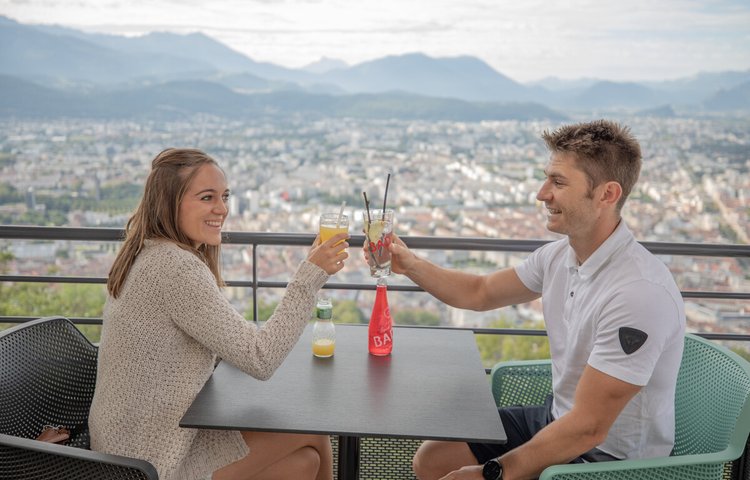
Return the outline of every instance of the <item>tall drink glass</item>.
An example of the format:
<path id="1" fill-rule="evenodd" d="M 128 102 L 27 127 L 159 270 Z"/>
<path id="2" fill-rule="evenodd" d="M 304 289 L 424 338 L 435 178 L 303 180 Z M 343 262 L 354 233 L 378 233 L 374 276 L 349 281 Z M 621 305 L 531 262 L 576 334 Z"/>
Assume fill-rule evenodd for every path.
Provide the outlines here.
<path id="1" fill-rule="evenodd" d="M 321 215 L 319 223 L 319 232 L 321 243 L 326 241 L 338 233 L 348 233 L 349 220 L 347 215 L 336 213 L 325 213 Z"/>
<path id="2" fill-rule="evenodd" d="M 375 278 L 380 278 L 389 276 L 391 272 L 391 253 L 389 247 L 392 241 L 394 213 L 391 209 L 384 210 L 372 210 L 363 212 L 364 228 L 367 242 L 368 260 L 371 276 Z"/>

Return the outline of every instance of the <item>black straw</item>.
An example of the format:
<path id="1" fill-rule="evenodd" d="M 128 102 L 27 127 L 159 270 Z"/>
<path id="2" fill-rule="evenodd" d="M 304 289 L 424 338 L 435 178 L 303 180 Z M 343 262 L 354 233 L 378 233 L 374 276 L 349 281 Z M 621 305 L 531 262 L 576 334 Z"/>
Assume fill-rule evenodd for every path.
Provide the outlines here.
<path id="1" fill-rule="evenodd" d="M 369 209 L 369 202 L 367 198 L 366 192 L 363 191 L 362 194 L 363 194 L 366 210 L 367 215 L 368 219 L 368 224 L 371 224 L 371 221 Z"/>
<path id="2" fill-rule="evenodd" d="M 390 178 L 392 173 L 388 173 L 387 178 L 386 186 L 385 189 L 383 206 L 382 219 L 384 222 L 385 218 L 386 203 L 388 191 Z"/>

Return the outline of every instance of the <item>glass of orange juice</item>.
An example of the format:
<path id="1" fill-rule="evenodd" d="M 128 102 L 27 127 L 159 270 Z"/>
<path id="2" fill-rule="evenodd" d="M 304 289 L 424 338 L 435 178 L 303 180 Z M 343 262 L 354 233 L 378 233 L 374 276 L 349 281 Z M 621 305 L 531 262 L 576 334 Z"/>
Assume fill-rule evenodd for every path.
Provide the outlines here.
<path id="1" fill-rule="evenodd" d="M 319 231 L 321 242 L 322 243 L 339 233 L 348 233 L 349 220 L 347 215 L 336 213 L 325 213 L 320 216 Z"/>

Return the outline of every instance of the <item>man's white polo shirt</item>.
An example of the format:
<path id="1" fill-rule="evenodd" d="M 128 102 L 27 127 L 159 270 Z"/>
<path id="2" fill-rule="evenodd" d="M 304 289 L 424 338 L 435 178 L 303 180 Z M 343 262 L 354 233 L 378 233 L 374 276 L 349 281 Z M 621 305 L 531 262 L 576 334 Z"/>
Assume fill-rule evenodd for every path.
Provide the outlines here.
<path id="1" fill-rule="evenodd" d="M 546 245 L 533 252 L 515 271 L 529 290 L 542 293 L 544 316 L 551 348 L 554 399 L 552 413 L 557 419 L 572 409 L 576 387 L 586 365 L 626 382 L 643 387 L 619 415 L 604 442 L 598 448 L 618 458 L 645 458 L 670 455 L 674 441 L 674 393 L 684 343 L 685 319 L 683 300 L 671 274 L 665 265 L 636 241 L 622 220 L 610 237 L 580 267 L 567 238 Z"/>

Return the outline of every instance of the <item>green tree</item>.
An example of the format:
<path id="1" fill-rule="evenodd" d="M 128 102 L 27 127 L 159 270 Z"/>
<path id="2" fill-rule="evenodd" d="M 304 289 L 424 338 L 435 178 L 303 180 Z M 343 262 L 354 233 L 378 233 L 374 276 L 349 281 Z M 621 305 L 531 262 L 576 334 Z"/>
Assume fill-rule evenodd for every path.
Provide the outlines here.
<path id="1" fill-rule="evenodd" d="M 20 202 L 24 200 L 23 196 L 13 185 L 4 182 L 0 184 L 0 203 L 5 203 Z"/>
<path id="2" fill-rule="evenodd" d="M 440 323 L 440 316 L 428 311 L 419 309 L 400 309 L 393 313 L 393 320 L 396 325 L 411 325 L 438 326 Z"/>
<path id="3" fill-rule="evenodd" d="M 740 347 L 732 347 L 731 350 L 746 360 L 750 361 L 750 353 L 747 349 Z"/>
<path id="4" fill-rule="evenodd" d="M 38 317 L 58 315 L 68 317 L 101 318 L 106 297 L 105 285 L 83 284 L 51 284 L 29 283 L 9 283 L 1 282 L 0 287 L 0 315 L 5 316 Z M 76 325 L 91 342 L 99 342 L 101 331 L 101 325 Z M 7 266 L 14 256 L 6 250 L 0 250 L 0 272 L 7 273 Z M 58 269 L 52 265 L 48 270 L 47 274 L 56 274 Z M 10 328 L 14 324 L 2 324 L 0 329 Z"/>
<path id="5" fill-rule="evenodd" d="M 14 259 L 14 257 L 12 253 L 3 248 L 0 252 L 0 273 L 7 274 L 8 263 Z M 0 283 L 0 287 L 3 285 Z"/>
<path id="6" fill-rule="evenodd" d="M 360 324 L 364 324 L 368 323 L 368 320 L 357 305 L 355 301 L 349 300 L 333 300 L 333 319 L 334 323 Z"/>
<path id="7" fill-rule="evenodd" d="M 80 284 L 50 284 L 28 283 L 16 283 L 8 285 L 2 285 L 0 291 L 0 315 L 7 316 L 40 317 L 57 315 L 68 317 L 101 318 L 106 297 L 104 285 Z M 101 334 L 101 325 L 76 325 L 91 342 L 98 342 Z"/>
<path id="8" fill-rule="evenodd" d="M 484 365 L 488 368 L 500 361 L 540 359 L 550 358 L 549 342 L 546 336 L 527 336 L 483 334 L 476 336 L 477 345 Z M 503 317 L 499 319 L 489 325 L 493 328 L 509 328 L 540 329 L 544 328 L 543 322 L 526 322 L 518 327 Z"/>

